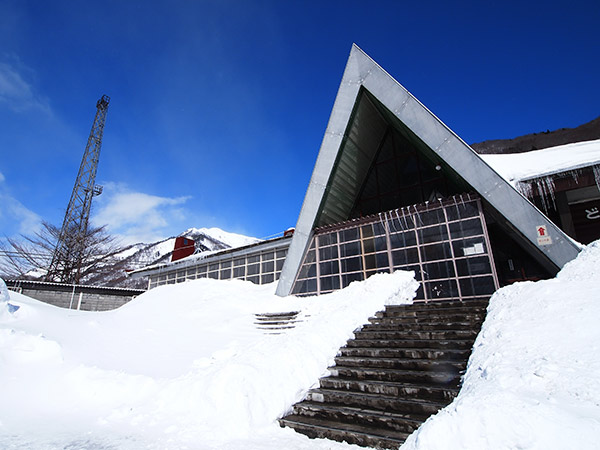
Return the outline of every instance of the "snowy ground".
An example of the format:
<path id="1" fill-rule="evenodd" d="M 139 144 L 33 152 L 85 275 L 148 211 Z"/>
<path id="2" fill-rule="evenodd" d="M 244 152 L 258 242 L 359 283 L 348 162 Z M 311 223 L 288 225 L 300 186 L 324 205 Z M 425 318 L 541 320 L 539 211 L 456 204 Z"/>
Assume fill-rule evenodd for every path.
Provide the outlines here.
<path id="1" fill-rule="evenodd" d="M 286 449 L 332 449 L 359 448 L 323 440 L 312 440 L 277 425 L 276 421 L 325 371 L 336 352 L 355 328 L 387 303 L 407 302 L 412 296 L 416 283 L 404 273 L 376 276 L 333 294 L 310 299 L 278 298 L 273 295 L 274 286 L 257 286 L 241 281 L 202 280 L 154 289 L 116 311 L 97 313 L 59 309 L 11 292 L 10 303 L 0 301 L 0 448 L 5 449 Z M 491 300 L 488 315 L 469 363 L 463 389 L 456 400 L 412 435 L 402 449 L 588 449 L 600 447 L 600 292 L 596 281 L 600 275 L 600 241 L 589 246 L 552 281 L 519 283 L 500 290 Z M 263 335 L 253 324 L 253 313 L 299 310 L 304 321 L 283 335 Z"/>
<path id="2" fill-rule="evenodd" d="M 11 315 L 5 301 L 0 307 L 0 448 L 39 449 L 186 449 L 334 449 L 351 447 L 323 440 L 317 443 L 288 429 L 281 429 L 275 421 L 325 373 L 338 349 L 365 320 L 386 304 L 411 301 L 417 286 L 410 273 L 401 273 L 380 275 L 318 299 L 279 298 L 274 295 L 275 285 L 256 286 L 248 282 L 204 280 L 156 288 L 117 310 L 108 312 L 85 312 L 60 309 L 11 292 L 10 305 L 21 307 Z M 266 335 L 254 325 L 254 313 L 301 311 L 302 322 L 282 335 Z"/>

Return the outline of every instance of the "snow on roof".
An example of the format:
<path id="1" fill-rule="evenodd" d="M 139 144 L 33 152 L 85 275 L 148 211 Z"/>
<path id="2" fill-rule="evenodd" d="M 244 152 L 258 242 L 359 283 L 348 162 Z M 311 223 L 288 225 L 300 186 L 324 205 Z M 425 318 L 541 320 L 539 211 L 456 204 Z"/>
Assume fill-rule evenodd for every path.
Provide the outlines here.
<path id="1" fill-rule="evenodd" d="M 582 168 L 600 163 L 600 139 L 596 140 L 569 144 L 517 154 L 480 155 L 482 159 L 504 178 L 513 184 L 517 182 Z"/>

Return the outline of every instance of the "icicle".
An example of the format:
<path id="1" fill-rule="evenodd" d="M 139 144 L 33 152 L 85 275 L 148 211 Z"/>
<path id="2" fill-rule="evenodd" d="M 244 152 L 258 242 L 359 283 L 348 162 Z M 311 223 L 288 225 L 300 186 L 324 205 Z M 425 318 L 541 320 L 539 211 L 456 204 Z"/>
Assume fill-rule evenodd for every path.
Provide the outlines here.
<path id="1" fill-rule="evenodd" d="M 402 229 L 403 230 L 407 229 L 406 228 L 403 224 L 402 220 L 399 215 L 399 211 L 397 209 L 396 211 L 396 215 L 399 224 Z M 404 217 L 404 208 L 401 208 L 402 214 L 403 219 Z"/>
<path id="2" fill-rule="evenodd" d="M 596 185 L 599 191 L 600 189 L 600 165 L 593 165 L 592 168 Z"/>
<path id="3" fill-rule="evenodd" d="M 418 210 L 416 205 L 413 205 L 415 210 L 415 214 L 419 222 L 415 221 L 415 225 L 416 227 L 417 223 L 422 226 L 424 225 L 424 224 L 420 216 L 420 214 Z"/>
<path id="4" fill-rule="evenodd" d="M 393 217 L 393 211 L 389 211 L 389 219 L 386 212 L 386 219 L 388 223 L 388 226 L 390 230 L 390 232 L 397 232 L 394 222 Z"/>
<path id="5" fill-rule="evenodd" d="M 410 217 L 410 207 L 407 207 L 407 209 L 402 208 L 402 216 L 404 223 L 404 229 L 406 230 L 410 228 L 409 223 L 408 225 L 408 220 Z"/>
<path id="6" fill-rule="evenodd" d="M 535 183 L 537 194 L 539 195 L 541 203 L 545 213 L 547 214 L 552 205 L 556 210 L 555 195 L 555 190 L 554 181 L 552 175 L 541 177 L 531 181 L 531 183 L 519 183 L 518 186 L 522 187 L 521 192 L 531 200 L 533 199 L 533 183 Z"/>
<path id="7" fill-rule="evenodd" d="M 517 190 L 524 196 L 530 200 L 533 200 L 532 184 L 526 182 L 522 182 L 518 181 L 516 186 Z"/>

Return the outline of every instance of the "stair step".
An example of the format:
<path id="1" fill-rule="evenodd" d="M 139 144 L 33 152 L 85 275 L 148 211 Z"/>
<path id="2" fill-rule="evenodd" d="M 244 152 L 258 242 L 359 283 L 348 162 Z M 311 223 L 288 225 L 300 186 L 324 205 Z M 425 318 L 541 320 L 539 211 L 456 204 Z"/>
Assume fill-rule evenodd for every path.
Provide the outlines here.
<path id="1" fill-rule="evenodd" d="M 423 422 L 430 416 L 426 414 L 413 413 L 406 411 L 383 411 L 370 408 L 330 403 L 324 403 L 308 401 L 304 401 L 294 405 L 292 413 L 299 416 L 332 421 L 336 421 L 346 424 L 354 424 L 359 426 L 368 427 L 368 426 L 383 430 L 388 430 L 405 433 L 409 433 L 415 430 Z"/>
<path id="2" fill-rule="evenodd" d="M 351 367 L 378 368 L 409 370 L 435 371 L 444 370 L 450 371 L 455 370 L 457 372 L 466 368 L 466 361 L 435 360 L 423 359 L 401 358 L 377 358 L 346 356 L 338 356 L 334 358 L 336 365 Z"/>
<path id="3" fill-rule="evenodd" d="M 390 305 L 386 306 L 386 309 L 443 309 L 461 307 L 471 308 L 486 307 L 489 303 L 489 297 L 482 297 L 474 299 L 466 299 L 462 301 L 458 300 L 434 301 L 416 301 L 411 304 Z"/>
<path id="4" fill-rule="evenodd" d="M 365 339 L 369 340 L 378 339 L 388 340 L 401 339 L 422 339 L 420 340 L 435 339 L 443 340 L 452 339 L 473 339 L 478 335 L 478 330 L 474 330 L 458 330 L 436 331 L 413 331 L 409 330 L 389 331 L 384 330 L 380 331 L 371 330 L 357 331 L 354 334 L 356 339 Z"/>
<path id="5" fill-rule="evenodd" d="M 436 323 L 439 321 L 452 321 L 457 322 L 466 321 L 480 323 L 485 317 L 485 310 L 472 312 L 466 311 L 461 311 L 461 313 L 452 314 L 442 313 L 437 314 L 431 313 L 426 313 L 415 315 L 414 314 L 402 316 L 403 315 L 391 315 L 383 311 L 376 312 L 374 316 L 369 319 L 369 322 L 374 323 L 381 323 L 385 321 L 385 323 Z"/>
<path id="6" fill-rule="evenodd" d="M 320 387 L 326 389 L 342 390 L 400 397 L 407 397 L 415 399 L 425 399 L 442 403 L 451 401 L 458 393 L 458 388 L 443 387 L 385 381 L 369 380 L 358 380 L 350 378 L 332 377 L 325 377 L 320 379 Z"/>
<path id="7" fill-rule="evenodd" d="M 434 414 L 447 404 L 422 399 L 418 400 L 403 398 L 403 397 L 348 391 L 342 391 L 330 389 L 319 388 L 309 391 L 306 402 L 322 403 L 326 406 L 333 404 L 342 405 L 346 407 L 356 407 L 362 410 L 367 409 L 384 412 L 389 412 L 421 415 L 428 416 Z"/>
<path id="8" fill-rule="evenodd" d="M 405 440 L 409 433 L 395 432 L 388 430 L 380 430 L 369 427 L 364 427 L 336 422 L 316 419 L 294 415 L 289 415 L 279 420 L 280 426 L 287 426 L 311 438 L 325 438 L 356 445 L 380 448 L 398 448 Z"/>
<path id="9" fill-rule="evenodd" d="M 487 310 L 488 302 L 486 301 L 485 303 L 469 305 L 459 303 L 442 305 L 424 304 L 417 304 L 409 306 L 401 305 L 386 306 L 385 313 L 388 317 L 394 316 L 407 317 L 418 315 L 422 316 L 446 314 L 445 315 L 466 313 L 464 314 L 481 313 L 485 313 Z"/>
<path id="10" fill-rule="evenodd" d="M 461 374 L 454 369 L 450 370 L 443 370 L 426 372 L 422 371 L 375 368 L 363 368 L 355 367 L 335 366 L 329 368 L 330 376 L 339 377 L 350 378 L 358 380 L 370 380 L 414 383 L 430 385 L 456 387 L 459 385 Z"/>
<path id="11" fill-rule="evenodd" d="M 342 347 L 340 350 L 340 356 L 366 357 L 381 358 L 404 358 L 427 359 L 436 360 L 440 359 L 451 360 L 467 360 L 471 351 L 467 349 L 458 350 L 452 349 L 418 348 L 388 348 L 366 347 Z"/>
<path id="12" fill-rule="evenodd" d="M 360 330 L 363 331 L 375 331 L 379 330 L 384 331 L 438 331 L 471 330 L 476 326 L 480 326 L 480 323 L 462 322 L 450 322 L 428 323 L 397 323 L 390 321 L 381 320 L 381 321 L 364 325 Z"/>
<path id="13" fill-rule="evenodd" d="M 359 338 L 351 339 L 346 342 L 347 347 L 392 348 L 425 348 L 448 349 L 461 349 L 470 350 L 473 345 L 474 339 L 367 339 L 363 337 Z"/>

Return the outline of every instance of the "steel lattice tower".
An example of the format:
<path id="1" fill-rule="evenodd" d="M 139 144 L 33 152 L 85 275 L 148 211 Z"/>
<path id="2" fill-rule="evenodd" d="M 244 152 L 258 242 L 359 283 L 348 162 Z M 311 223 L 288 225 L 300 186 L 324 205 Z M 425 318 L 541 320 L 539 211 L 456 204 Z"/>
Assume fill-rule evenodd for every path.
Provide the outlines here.
<path id="1" fill-rule="evenodd" d="M 80 279 L 83 259 L 86 247 L 86 239 L 92 198 L 102 193 L 102 186 L 96 186 L 95 181 L 107 111 L 111 99 L 104 94 L 97 104 L 97 110 L 82 160 L 53 255 L 46 277 L 46 281 L 57 281 L 67 283 L 78 283 Z"/>

